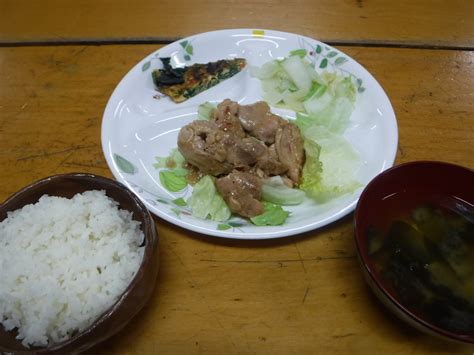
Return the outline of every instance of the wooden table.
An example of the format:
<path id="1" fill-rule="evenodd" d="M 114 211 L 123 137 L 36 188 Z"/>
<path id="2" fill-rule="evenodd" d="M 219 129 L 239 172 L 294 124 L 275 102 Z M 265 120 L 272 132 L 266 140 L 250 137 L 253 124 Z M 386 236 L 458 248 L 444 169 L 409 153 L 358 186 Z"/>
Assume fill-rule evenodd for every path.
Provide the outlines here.
<path id="1" fill-rule="evenodd" d="M 368 1 L 364 0 L 275 2 L 270 0 L 237 1 L 199 0 L 192 2 L 164 0 L 114 1 L 0 0 L 0 201 L 32 181 L 52 174 L 81 171 L 112 177 L 102 153 L 100 135 L 102 114 L 109 96 L 123 75 L 138 61 L 161 46 L 184 36 L 214 29 L 247 27 L 275 29 L 303 34 L 331 43 L 364 65 L 384 87 L 396 111 L 399 130 L 399 146 L 396 163 L 427 159 L 447 161 L 474 168 L 474 3 L 470 1 Z M 473 346 L 450 343 L 427 336 L 409 328 L 385 311 L 366 285 L 358 268 L 353 239 L 352 215 L 324 228 L 296 237 L 265 241 L 245 241 L 223 240 L 189 232 L 156 218 L 161 246 L 161 267 L 154 294 L 145 309 L 117 335 L 94 348 L 88 353 L 172 354 L 334 353 L 381 354 L 473 353 Z"/>

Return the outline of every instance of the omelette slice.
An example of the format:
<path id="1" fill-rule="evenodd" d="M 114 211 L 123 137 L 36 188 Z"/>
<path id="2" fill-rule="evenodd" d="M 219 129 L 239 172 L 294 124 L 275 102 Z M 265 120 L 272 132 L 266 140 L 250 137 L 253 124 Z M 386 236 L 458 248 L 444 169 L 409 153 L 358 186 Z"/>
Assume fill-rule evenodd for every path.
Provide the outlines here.
<path id="1" fill-rule="evenodd" d="M 246 60 L 242 58 L 238 58 L 226 60 L 220 60 L 203 64 L 195 64 L 180 68 L 173 68 L 170 63 L 170 58 L 160 58 L 164 67 L 163 69 L 157 69 L 152 72 L 153 81 L 158 91 L 170 97 L 176 103 L 182 102 L 202 92 L 239 73 L 246 65 Z"/>

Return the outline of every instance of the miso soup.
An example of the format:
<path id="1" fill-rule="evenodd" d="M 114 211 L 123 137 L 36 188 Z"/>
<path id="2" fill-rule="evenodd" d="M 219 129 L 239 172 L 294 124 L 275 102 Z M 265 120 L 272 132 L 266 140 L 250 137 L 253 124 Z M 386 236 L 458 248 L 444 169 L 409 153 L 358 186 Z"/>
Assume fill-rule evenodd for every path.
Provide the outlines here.
<path id="1" fill-rule="evenodd" d="M 368 254 L 374 266 L 386 285 L 411 312 L 442 329 L 453 332 L 466 334 L 474 332 L 474 214 L 473 206 L 461 200 L 456 200 L 442 207 L 435 204 L 424 204 L 403 213 L 388 222 L 386 231 L 372 228 L 366 231 Z"/>

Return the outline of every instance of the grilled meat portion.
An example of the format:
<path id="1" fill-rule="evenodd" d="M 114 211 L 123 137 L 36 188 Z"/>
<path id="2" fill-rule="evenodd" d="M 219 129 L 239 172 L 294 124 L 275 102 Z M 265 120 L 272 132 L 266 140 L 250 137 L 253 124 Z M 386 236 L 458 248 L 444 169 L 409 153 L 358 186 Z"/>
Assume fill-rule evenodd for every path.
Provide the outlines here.
<path id="1" fill-rule="evenodd" d="M 245 217 L 252 217 L 263 213 L 263 206 L 260 200 L 262 179 L 271 176 L 280 175 L 288 186 L 299 186 L 302 170 L 305 159 L 302 136 L 297 126 L 270 112 L 269 106 L 264 102 L 243 106 L 233 101 L 226 99 L 217 106 L 210 121 L 200 120 L 195 121 L 183 127 L 178 136 L 178 148 L 188 163 L 195 167 L 203 174 L 208 174 L 218 177 L 216 184 L 217 188 L 233 212 Z"/>
<path id="2" fill-rule="evenodd" d="M 256 168 L 262 172 L 261 176 L 271 176 L 280 175 L 286 173 L 288 169 L 287 165 L 281 162 L 279 158 L 274 144 L 267 148 L 266 155 L 261 156 L 258 160 L 256 164 Z"/>
<path id="3" fill-rule="evenodd" d="M 268 153 L 268 149 L 266 145 L 262 142 L 255 138 L 251 137 L 247 137 L 236 141 L 234 147 L 229 147 L 228 152 L 228 161 L 232 163 L 234 167 L 243 170 L 248 170 L 260 160 L 264 158 Z"/>
<path id="4" fill-rule="evenodd" d="M 292 124 L 287 124 L 277 130 L 275 140 L 276 140 L 275 145 L 279 160 L 287 167 L 287 176 L 297 185 L 299 184 L 302 170 L 305 159 L 304 143 L 298 127 Z"/>
<path id="5" fill-rule="evenodd" d="M 253 217 L 261 214 L 265 211 L 260 200 L 261 196 L 261 179 L 251 173 L 234 171 L 224 177 L 217 179 L 216 184 L 217 189 L 224 199 L 232 212 L 245 217 Z"/>
<path id="6" fill-rule="evenodd" d="M 214 112 L 213 116 L 214 120 L 220 129 L 227 132 L 231 132 L 235 135 L 240 138 L 244 138 L 246 135 L 238 117 L 239 104 L 235 102 L 228 99 L 226 99 L 219 104 Z"/>
<path id="7" fill-rule="evenodd" d="M 273 144 L 275 141 L 275 136 L 278 129 L 288 123 L 288 122 L 275 114 L 271 113 L 270 108 L 266 102 L 260 101 L 253 104 L 240 106 L 238 112 L 238 116 L 243 127 L 248 134 L 262 141 L 267 144 Z"/>
<path id="8" fill-rule="evenodd" d="M 227 149 L 233 138 L 223 131 L 219 129 L 215 122 L 197 120 L 181 128 L 178 137 L 178 149 L 185 158 L 187 162 L 199 168 L 199 170 L 206 174 L 210 174 L 216 176 L 229 173 L 233 170 L 233 165 L 227 161 Z"/>

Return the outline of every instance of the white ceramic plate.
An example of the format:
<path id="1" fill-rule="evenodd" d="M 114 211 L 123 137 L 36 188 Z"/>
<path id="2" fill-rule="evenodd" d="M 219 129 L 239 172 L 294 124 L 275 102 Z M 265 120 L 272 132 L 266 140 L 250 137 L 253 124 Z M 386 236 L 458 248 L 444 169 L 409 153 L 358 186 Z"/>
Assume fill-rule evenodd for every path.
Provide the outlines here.
<path id="1" fill-rule="evenodd" d="M 249 239 L 262 239 L 288 236 L 311 230 L 329 224 L 354 210 L 362 189 L 324 204 L 317 204 L 309 200 L 297 206 L 284 208 L 292 212 L 285 225 L 272 227 L 258 227 L 236 216 L 225 224 L 194 218 L 187 207 L 177 206 L 172 200 L 191 195 L 191 186 L 179 193 L 170 193 L 160 185 L 158 172 L 153 166 L 156 156 L 167 156 L 177 145 L 177 136 L 181 127 L 197 118 L 197 106 L 206 101 L 219 102 L 228 98 L 245 105 L 263 99 L 259 79 L 251 77 L 248 67 L 259 66 L 270 60 L 287 56 L 289 52 L 298 49 L 307 49 L 307 59 L 313 61 L 317 68 L 324 67 L 330 70 L 342 71 L 356 80 L 359 90 L 355 110 L 351 117 L 351 124 L 344 135 L 360 155 L 362 163 L 357 175 L 363 186 L 379 173 L 391 166 L 395 159 L 398 137 L 395 115 L 389 100 L 380 85 L 362 66 L 342 52 L 318 41 L 300 35 L 266 30 L 238 29 L 211 32 L 195 35 L 170 44 L 149 55 L 131 69 L 114 91 L 105 109 L 102 125 L 102 146 L 108 164 L 116 179 L 128 186 L 146 205 L 152 213 L 178 226 L 204 234 L 230 238 Z M 179 66 L 240 57 L 246 58 L 248 65 L 242 72 L 212 88 L 180 104 L 176 104 L 156 91 L 151 78 L 151 70 L 162 67 L 159 57 L 171 57 L 173 66 Z M 291 111 L 274 111 L 290 119 L 295 116 Z"/>

